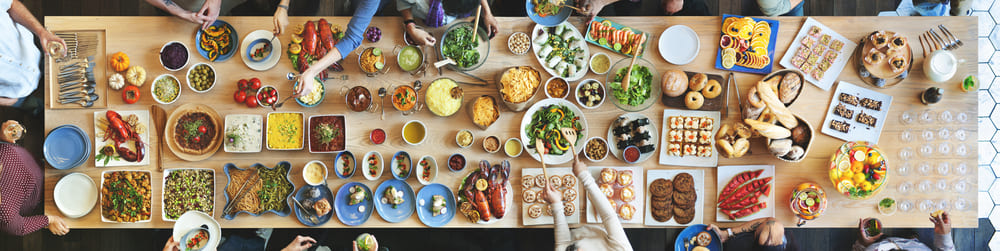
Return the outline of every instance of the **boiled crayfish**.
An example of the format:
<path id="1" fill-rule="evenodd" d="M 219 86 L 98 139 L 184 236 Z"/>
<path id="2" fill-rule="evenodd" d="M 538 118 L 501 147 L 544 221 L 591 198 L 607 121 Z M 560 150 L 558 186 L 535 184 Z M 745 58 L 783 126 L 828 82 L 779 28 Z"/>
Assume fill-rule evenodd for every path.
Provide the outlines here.
<path id="1" fill-rule="evenodd" d="M 144 145 L 139 134 L 134 131 L 122 118 L 121 115 L 114 111 L 110 110 L 106 112 L 106 117 L 108 121 L 108 126 L 104 134 L 104 141 L 113 140 L 119 156 L 124 160 L 130 162 L 140 162 L 144 159 L 145 153 Z M 130 140 L 134 142 L 135 151 L 121 145 Z"/>

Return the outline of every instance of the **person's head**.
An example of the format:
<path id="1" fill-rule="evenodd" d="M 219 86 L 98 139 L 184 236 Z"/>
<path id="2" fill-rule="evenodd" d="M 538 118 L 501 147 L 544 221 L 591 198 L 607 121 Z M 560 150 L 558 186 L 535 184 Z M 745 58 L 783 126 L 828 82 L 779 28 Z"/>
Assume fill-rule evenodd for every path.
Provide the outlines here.
<path id="1" fill-rule="evenodd" d="M 757 243 L 762 249 L 760 250 L 775 251 L 785 250 L 786 244 L 784 241 L 784 226 L 774 218 L 770 218 L 762 224 L 756 229 Z"/>
<path id="2" fill-rule="evenodd" d="M 564 250 L 567 251 L 582 251 L 577 245 L 577 243 L 574 243 L 570 245 Z"/>
<path id="3" fill-rule="evenodd" d="M 470 14 L 474 15 L 474 11 L 480 6 L 480 0 L 442 0 L 442 6 L 446 14 L 452 16 L 466 16 Z"/>

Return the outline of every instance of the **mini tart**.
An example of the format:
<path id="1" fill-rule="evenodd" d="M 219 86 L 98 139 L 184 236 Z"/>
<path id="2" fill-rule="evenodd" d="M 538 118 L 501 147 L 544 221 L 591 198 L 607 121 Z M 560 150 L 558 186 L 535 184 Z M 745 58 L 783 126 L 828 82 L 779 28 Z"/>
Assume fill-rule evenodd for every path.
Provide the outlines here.
<path id="1" fill-rule="evenodd" d="M 610 168 L 605 168 L 601 170 L 600 174 L 600 178 L 599 182 L 602 184 L 608 184 L 613 183 L 615 182 L 616 174 L 617 173 L 614 169 Z"/>
<path id="2" fill-rule="evenodd" d="M 635 207 L 629 204 L 625 204 L 620 207 L 618 211 L 619 215 L 622 219 L 627 221 L 632 219 L 635 212 Z"/>
<path id="3" fill-rule="evenodd" d="M 567 174 L 562 177 L 563 183 L 562 183 L 564 187 L 571 189 L 575 188 L 577 184 L 577 179 L 574 175 L 570 174 Z"/>
<path id="4" fill-rule="evenodd" d="M 889 38 L 887 36 L 884 31 L 878 31 L 870 36 L 869 40 L 871 41 L 874 48 L 879 49 L 883 48 L 888 45 Z"/>
<path id="5" fill-rule="evenodd" d="M 888 45 L 891 49 L 896 50 L 904 48 L 907 46 L 907 40 L 905 37 L 899 36 L 898 34 L 889 39 Z"/>
<path id="6" fill-rule="evenodd" d="M 543 175 L 539 175 L 535 176 L 535 186 L 543 188 L 545 188 L 547 181 L 546 177 Z"/>
<path id="7" fill-rule="evenodd" d="M 527 213 L 528 217 L 533 218 L 537 218 L 541 216 L 543 210 L 541 205 L 539 204 L 532 204 L 528 209 Z"/>
<path id="8" fill-rule="evenodd" d="M 526 203 L 534 203 L 537 199 L 537 195 L 535 191 L 531 190 L 524 190 L 523 194 L 522 192 L 523 202 Z"/>
<path id="9" fill-rule="evenodd" d="M 906 58 L 901 55 L 897 55 L 893 57 L 888 62 L 890 67 L 894 73 L 900 73 L 906 70 L 906 68 L 908 65 Z"/>
<path id="10" fill-rule="evenodd" d="M 610 184 L 607 183 L 599 185 L 599 188 L 604 195 L 610 200 L 614 196 L 614 192 L 615 192 L 613 188 Z"/>
<path id="11" fill-rule="evenodd" d="M 621 186 L 628 186 L 632 184 L 633 180 L 633 174 L 631 170 L 626 170 L 619 172 L 617 179 L 617 184 Z"/>
<path id="12" fill-rule="evenodd" d="M 564 202 L 572 202 L 576 200 L 578 196 L 578 194 L 576 190 L 574 189 L 567 189 L 562 192 Z M 573 203 L 568 203 L 571 204 Z"/>
<path id="13" fill-rule="evenodd" d="M 880 51 L 874 48 L 865 54 L 864 60 L 865 62 L 866 63 L 870 65 L 877 65 L 881 63 L 885 58 L 885 54 Z"/>
<path id="14" fill-rule="evenodd" d="M 635 198 L 635 193 L 632 187 L 623 187 L 619 192 L 619 199 L 624 202 L 630 202 L 634 200 Z"/>
<path id="15" fill-rule="evenodd" d="M 567 216 L 571 216 L 574 214 L 575 214 L 576 209 L 574 204 L 572 203 L 566 203 L 568 204 L 564 204 L 564 215 Z"/>
<path id="16" fill-rule="evenodd" d="M 555 188 L 559 188 L 563 186 L 561 177 L 557 175 L 552 175 L 554 176 L 550 176 L 548 181 L 551 186 Z"/>
<path id="17" fill-rule="evenodd" d="M 522 188 L 524 189 L 528 189 L 534 186 L 535 184 L 535 177 L 532 175 L 524 175 L 522 178 Z"/>
<path id="18" fill-rule="evenodd" d="M 711 244 L 712 239 L 711 235 L 707 232 L 701 232 L 695 237 L 696 239 L 696 244 L 699 246 L 706 247 Z"/>

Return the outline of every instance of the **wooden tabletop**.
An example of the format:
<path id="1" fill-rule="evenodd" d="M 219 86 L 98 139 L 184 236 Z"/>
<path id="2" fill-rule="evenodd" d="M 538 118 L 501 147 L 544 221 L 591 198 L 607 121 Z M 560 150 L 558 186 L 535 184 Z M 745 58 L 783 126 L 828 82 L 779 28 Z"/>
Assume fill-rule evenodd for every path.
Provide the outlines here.
<path id="1" fill-rule="evenodd" d="M 899 118 L 904 111 L 929 108 L 937 110 L 969 111 L 976 116 L 976 92 L 962 93 L 957 84 L 963 76 L 976 75 L 976 21 L 974 17 L 814 17 L 850 40 L 857 41 L 873 30 L 893 30 L 907 36 L 913 45 L 915 67 L 903 84 L 887 89 L 878 89 L 862 83 L 853 65 L 846 66 L 838 79 L 894 96 L 879 145 L 886 153 L 891 169 L 902 163 L 897 154 L 904 147 L 919 148 L 920 143 L 904 144 L 898 137 L 904 129 L 942 128 L 928 125 L 904 126 Z M 414 78 L 400 70 L 391 59 L 389 74 L 368 78 L 359 71 L 356 55 L 350 55 L 342 63 L 346 70 L 340 73 L 333 72 L 325 83 L 329 91 L 325 101 L 316 108 L 305 108 L 290 103 L 281 110 L 304 112 L 306 116 L 321 114 L 345 114 L 347 121 L 347 148 L 357 156 L 373 150 L 389 156 L 402 149 L 412 156 L 430 155 L 443 164 L 451 153 L 464 153 L 472 166 L 481 159 L 496 163 L 507 158 L 502 152 L 490 155 L 481 149 L 482 138 L 492 135 L 505 139 L 518 136 L 518 126 L 524 114 L 504 110 L 499 121 L 487 130 L 476 129 L 464 109 L 449 118 L 437 117 L 426 111 L 407 116 L 388 108 L 384 122 L 376 114 L 350 112 L 337 92 L 343 86 L 363 85 L 371 90 L 414 82 Z M 948 160 L 954 164 L 965 163 L 971 168 L 966 175 L 926 176 L 954 181 L 965 179 L 970 185 L 965 193 L 957 194 L 950 190 L 900 196 L 895 187 L 903 181 L 918 182 L 925 179 L 919 175 L 900 176 L 894 169 L 887 188 L 872 199 L 855 201 L 838 194 L 827 176 L 829 158 L 844 141 L 814 131 L 815 141 L 805 160 L 798 163 L 786 163 L 770 155 L 761 139 L 752 140 L 752 154 L 738 159 L 720 158 L 719 165 L 767 164 L 776 166 L 776 182 L 773 189 L 775 216 L 787 226 L 794 226 L 795 219 L 787 203 L 792 187 L 803 182 L 815 182 L 829 193 L 830 204 L 824 214 L 803 227 L 854 227 L 860 217 L 878 217 L 889 227 L 931 227 L 923 211 L 899 212 L 892 216 L 880 216 L 874 208 L 878 198 L 887 196 L 914 201 L 964 198 L 971 203 L 966 211 L 950 210 L 953 227 L 977 227 L 976 119 L 970 119 L 966 124 L 946 126 L 968 131 L 969 157 Z M 183 79 L 182 72 L 169 72 L 159 65 L 156 53 L 165 42 L 176 40 L 194 46 L 195 25 L 173 17 L 55 17 L 46 17 L 46 26 L 53 31 L 82 30 L 106 30 L 106 53 L 122 51 L 130 56 L 132 64 L 144 66 L 150 79 L 163 73 L 172 73 Z M 613 20 L 653 34 L 646 55 L 660 73 L 670 68 L 726 75 L 714 67 L 722 17 L 612 17 Z M 304 227 L 293 216 L 281 217 L 271 214 L 256 217 L 241 215 L 232 220 L 223 220 L 218 212 L 226 205 L 222 190 L 227 181 L 222 168 L 228 162 L 245 168 L 255 163 L 273 166 L 280 161 L 291 161 L 293 184 L 302 187 L 301 169 L 309 160 L 321 160 L 332 167 L 334 154 L 311 154 L 307 151 L 264 151 L 258 154 L 227 153 L 221 150 L 207 160 L 196 162 L 183 161 L 164 148 L 164 168 L 200 167 L 216 169 L 215 217 L 225 228 Z M 210 105 L 222 116 L 230 114 L 266 114 L 269 110 L 247 108 L 231 100 L 237 80 L 258 77 L 266 84 L 277 86 L 281 95 L 291 94 L 291 85 L 283 76 L 293 70 L 283 51 L 276 67 L 264 72 L 249 70 L 238 54 L 224 62 L 211 63 L 217 71 L 217 85 L 209 93 L 197 94 L 184 86 L 179 101 L 165 107 L 168 114 L 182 104 L 199 103 Z M 68 171 L 45 167 L 45 214 L 60 215 L 52 199 L 52 191 L 59 178 L 71 172 L 82 172 L 99 182 L 101 170 L 152 170 L 152 221 L 148 223 L 118 224 L 101 222 L 99 205 L 83 218 L 66 220 L 72 228 L 170 228 L 174 224 L 161 220 L 162 172 L 156 172 L 156 149 L 151 149 L 147 158 L 151 158 L 151 166 L 95 168 L 93 156 L 82 166 Z M 923 58 L 916 38 L 921 32 L 942 23 L 967 44 L 953 52 L 961 61 L 956 76 L 946 84 L 934 84 L 926 78 L 921 68 Z M 527 65 L 543 70 L 531 55 L 515 56 L 506 49 L 506 39 L 513 32 L 529 32 L 535 23 L 526 18 L 501 17 L 500 33 L 492 40 L 487 63 L 470 73 L 493 82 L 496 74 L 508 66 Z M 658 54 L 656 39 L 666 27 L 677 24 L 689 25 L 700 36 L 701 50 L 693 62 L 683 66 L 668 64 Z M 813 125 L 821 125 L 833 94 L 806 83 L 799 100 L 789 108 Z M 703 169 L 706 194 L 700 194 L 705 223 L 715 223 L 716 169 L 658 165 L 656 157 L 639 164 L 644 169 Z M 76 124 L 93 138 L 93 112 L 104 109 L 47 109 L 45 132 L 64 124 Z M 515 185 L 508 195 L 516 198 L 502 221 L 489 225 L 473 224 L 458 214 L 446 227 L 487 227 L 516 228 L 522 226 L 519 185 Z M 364 42 L 361 47 L 376 46 L 388 52 L 402 41 L 401 19 L 397 17 L 378 17 L 371 22 L 382 29 L 383 39 L 376 43 Z M 609 101 L 598 109 L 585 111 L 589 130 L 586 136 L 604 136 L 613 118 L 623 113 Z M 782 17 L 773 62 L 781 58 L 804 21 L 805 17 Z M 236 28 L 241 39 L 252 30 L 272 30 L 272 17 L 221 17 Z M 403 124 L 410 120 L 421 120 L 430 130 L 424 143 L 418 146 L 407 145 L 400 136 Z M 107 99 L 109 108 L 117 110 L 147 110 L 154 103 L 144 85 L 142 99 L 136 104 L 123 104 L 119 92 L 111 91 L 102 97 Z M 375 214 L 361 227 L 426 227 L 414 215 L 400 223 L 388 223 Z M 521 168 L 538 168 L 538 162 L 526 154 L 512 160 L 511 183 L 520 185 Z M 918 93 L 931 86 L 945 89 L 944 100 L 935 106 L 921 105 Z M 449 173 L 442 164 L 437 181 L 457 191 L 460 180 L 469 172 Z M 471 129 L 475 135 L 474 147 L 462 150 L 453 142 L 459 129 Z M 763 75 L 735 73 L 740 93 L 745 93 Z M 368 140 L 369 132 L 376 127 L 385 129 L 390 137 L 384 145 L 372 145 Z M 643 112 L 660 128 L 665 106 L 658 103 Z M 498 92 L 491 87 L 464 86 L 467 98 Z M 359 175 L 349 180 L 362 182 L 373 189 L 392 176 L 385 172 L 379 181 L 366 181 Z M 591 53 L 604 52 L 615 62 L 626 57 L 590 44 Z M 446 69 L 443 76 L 466 82 L 476 80 Z M 612 157 L 591 166 L 626 166 L 623 162 Z M 330 175 L 329 186 L 335 190 L 348 181 Z M 345 27 L 350 17 L 325 17 L 332 23 Z M 438 77 L 436 70 L 418 78 L 427 84 Z M 320 17 L 290 17 L 292 26 Z M 191 49 L 191 65 L 206 60 Z M 578 28 L 585 28 L 580 18 L 572 17 L 569 21 Z M 738 109 L 731 105 L 727 122 L 736 118 Z M 346 227 L 334 219 L 321 227 Z M 588 73 L 586 77 L 604 81 L 607 76 Z M 412 177 L 409 181 L 416 192 L 422 187 Z M 290 41 L 290 34 L 279 37 L 284 46 Z M 150 142 L 155 147 L 158 136 L 153 133 Z M 642 224 L 626 224 L 632 228 L 643 228 Z M 428 56 L 433 62 L 432 49 L 427 48 Z M 439 37 L 444 29 L 432 29 Z M 555 166 L 568 167 L 569 163 Z"/>

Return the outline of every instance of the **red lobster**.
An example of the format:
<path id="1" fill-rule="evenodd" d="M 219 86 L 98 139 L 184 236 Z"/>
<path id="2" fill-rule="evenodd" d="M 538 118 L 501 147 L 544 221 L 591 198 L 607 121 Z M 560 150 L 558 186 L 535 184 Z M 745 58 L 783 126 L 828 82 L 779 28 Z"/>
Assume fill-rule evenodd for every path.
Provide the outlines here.
<path id="1" fill-rule="evenodd" d="M 126 161 L 131 162 L 139 162 L 143 160 L 145 155 L 144 143 L 142 141 L 140 135 L 132 130 L 122 119 L 121 115 L 114 111 L 109 110 L 105 113 L 109 124 L 105 134 L 104 140 L 112 139 L 115 143 L 115 146 L 120 157 Z M 120 145 L 129 140 L 133 140 L 134 142 L 135 151 L 133 151 L 128 148 Z"/>
<path id="2" fill-rule="evenodd" d="M 319 39 L 316 27 L 312 21 L 306 21 L 304 29 L 302 33 L 302 51 L 299 57 L 306 55 L 315 55 L 315 54 Z"/>
<path id="3" fill-rule="evenodd" d="M 494 216 L 499 219 L 502 219 L 505 214 L 506 210 L 505 202 L 507 194 L 507 190 L 506 185 L 509 178 L 510 168 L 510 164 L 506 159 L 499 165 L 495 165 L 490 168 L 489 179 L 488 178 L 489 184 L 487 191 L 489 194 L 489 202 L 490 208 Z"/>
<path id="4" fill-rule="evenodd" d="M 321 18 L 318 23 L 319 36 L 321 43 L 321 47 L 327 51 L 331 51 L 337 41 L 334 40 L 332 29 L 330 24 L 325 19 Z"/>

